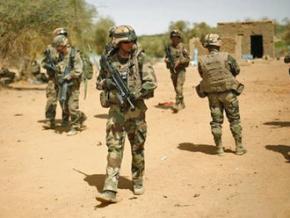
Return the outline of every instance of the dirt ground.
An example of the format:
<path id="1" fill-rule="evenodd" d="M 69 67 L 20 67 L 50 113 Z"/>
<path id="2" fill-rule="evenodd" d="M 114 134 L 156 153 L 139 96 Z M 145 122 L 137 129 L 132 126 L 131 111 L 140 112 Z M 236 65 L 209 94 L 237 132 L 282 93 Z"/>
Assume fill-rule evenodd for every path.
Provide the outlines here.
<path id="1" fill-rule="evenodd" d="M 155 107 L 161 102 L 174 101 L 174 93 L 168 73 L 163 64 L 155 64 L 155 68 L 159 85 L 154 98 L 146 102 L 149 108 L 147 113 L 148 133 L 146 144 L 146 159 L 145 194 L 137 197 L 132 194 L 130 167 L 131 161 L 129 144 L 127 140 L 122 168 L 118 196 L 123 199 L 118 204 L 104 205 L 97 201 L 96 197 L 102 189 L 104 179 L 106 160 L 105 130 L 107 109 L 100 108 L 99 94 L 95 89 L 95 79 L 90 81 L 87 100 L 83 100 L 83 87 L 82 89 L 80 107 L 88 116 L 87 129 L 76 136 L 66 136 L 66 132 L 43 129 L 45 98 L 45 85 L 34 86 L 23 83 L 16 84 L 13 89 L 0 89 L 1 110 L 0 135 L 0 214 L 0 218 L 69 218 L 150 217 L 155 218 L 166 217 L 233 217 L 250 218 L 248 217 L 279 218 L 290 217 L 290 77 L 288 73 L 288 66 L 281 61 L 257 61 L 253 63 L 242 64 L 239 79 L 246 87 L 245 92 L 239 97 L 244 140 L 248 153 L 243 156 L 237 156 L 230 151 L 234 149 L 234 142 L 230 133 L 228 122 L 225 122 L 223 130 L 223 142 L 228 151 L 223 157 L 216 156 L 209 124 L 210 118 L 207 99 L 199 99 L 191 87 L 200 81 L 196 68 L 188 68 L 184 92 L 185 96 L 186 109 L 177 114 L 172 114 L 171 110 Z M 60 119 L 60 111 L 58 106 L 57 118 Z"/>

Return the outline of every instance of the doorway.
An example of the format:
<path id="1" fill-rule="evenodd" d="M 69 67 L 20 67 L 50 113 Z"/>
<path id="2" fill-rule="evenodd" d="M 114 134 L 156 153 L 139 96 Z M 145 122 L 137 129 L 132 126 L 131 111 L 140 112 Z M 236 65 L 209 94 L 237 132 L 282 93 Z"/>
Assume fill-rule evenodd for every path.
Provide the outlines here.
<path id="1" fill-rule="evenodd" d="M 251 53 L 253 56 L 253 58 L 262 58 L 263 56 L 264 49 L 263 48 L 263 36 L 261 35 L 251 35 Z"/>

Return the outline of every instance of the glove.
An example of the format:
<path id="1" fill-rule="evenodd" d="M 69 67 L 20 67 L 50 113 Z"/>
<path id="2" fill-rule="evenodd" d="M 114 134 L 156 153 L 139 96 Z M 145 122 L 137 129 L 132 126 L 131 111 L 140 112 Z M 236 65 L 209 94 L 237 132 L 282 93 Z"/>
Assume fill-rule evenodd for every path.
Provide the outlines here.
<path id="1" fill-rule="evenodd" d="M 103 81 L 103 85 L 102 85 L 104 89 L 111 90 L 115 88 L 116 87 L 114 82 L 110 79 L 106 79 Z"/>

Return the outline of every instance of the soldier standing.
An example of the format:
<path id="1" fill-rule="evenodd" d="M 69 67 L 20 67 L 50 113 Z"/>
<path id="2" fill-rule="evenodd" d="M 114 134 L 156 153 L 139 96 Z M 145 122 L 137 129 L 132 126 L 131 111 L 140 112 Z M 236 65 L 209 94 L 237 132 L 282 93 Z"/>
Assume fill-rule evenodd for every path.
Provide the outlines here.
<path id="1" fill-rule="evenodd" d="M 187 51 L 184 47 L 183 43 L 181 42 L 182 40 L 181 33 L 177 30 L 173 30 L 170 34 L 171 43 L 170 45 L 166 47 L 165 51 L 166 55 L 165 60 L 167 68 L 170 69 L 171 77 L 172 82 L 176 93 L 176 97 L 175 104 L 173 107 L 173 111 L 176 113 L 180 110 L 185 108 L 183 92 L 183 86 L 185 81 L 185 77 L 186 67 L 188 67 L 190 59 Z"/>
<path id="2" fill-rule="evenodd" d="M 134 111 L 127 102 L 123 103 L 120 100 L 121 97 L 117 90 L 116 85 L 113 81 L 112 75 L 104 61 L 100 60 L 100 73 L 97 79 L 97 89 L 102 90 L 101 95 L 101 103 L 103 107 L 109 107 L 109 115 L 106 128 L 106 142 L 108 149 L 106 177 L 102 193 L 98 200 L 106 202 L 117 202 L 116 196 L 121 164 L 123 155 L 125 138 L 127 133 L 131 145 L 132 161 L 132 178 L 134 194 L 139 195 L 144 194 L 143 177 L 145 164 L 144 159 L 144 146 L 147 130 L 147 125 L 145 119 L 145 113 L 147 108 L 143 100 L 153 97 L 154 90 L 157 86 L 154 71 L 151 65 L 144 63 L 144 53 L 136 47 L 137 37 L 134 30 L 131 26 L 124 25 L 115 27 L 113 36 L 114 44 L 116 48 L 114 52 L 109 53 L 106 57 L 108 62 L 116 71 L 121 76 L 122 80 L 130 92 L 130 98 L 134 105 Z"/>
<path id="3" fill-rule="evenodd" d="M 86 119 L 85 114 L 79 110 L 79 99 L 81 78 L 83 70 L 83 62 L 80 56 L 80 52 L 75 48 L 71 47 L 66 36 L 58 35 L 53 39 L 53 45 L 57 52 L 58 56 L 56 60 L 56 76 L 58 83 L 59 88 L 58 97 L 64 114 L 69 115 L 71 119 L 70 122 L 70 130 L 67 135 L 73 135 L 77 134 L 77 132 L 82 130 L 83 123 Z"/>
<path id="4" fill-rule="evenodd" d="M 239 104 L 237 96 L 240 95 L 244 87 L 241 83 L 237 81 L 235 77 L 239 74 L 240 70 L 238 65 L 235 59 L 227 53 L 220 52 L 221 40 L 218 34 L 206 34 L 204 41 L 204 47 L 208 49 L 209 53 L 210 54 L 199 57 L 198 69 L 199 73 L 202 78 L 202 80 L 196 89 L 199 96 L 202 97 L 208 97 L 212 120 L 210 123 L 212 132 L 217 150 L 217 155 L 223 155 L 224 151 L 222 143 L 222 127 L 224 116 L 223 117 L 224 110 L 230 123 L 230 129 L 234 138 L 236 148 L 235 153 L 238 155 L 242 155 L 247 152 L 242 143 L 242 128 L 240 122 Z"/>
<path id="5" fill-rule="evenodd" d="M 47 100 L 45 110 L 46 124 L 45 128 L 55 128 L 55 124 L 56 110 L 58 98 L 58 91 L 59 89 L 57 80 L 56 75 L 56 71 L 55 73 L 53 68 L 52 70 L 52 65 L 54 65 L 58 56 L 58 54 L 55 48 L 51 45 L 49 45 L 46 49 L 44 53 L 44 57 L 42 61 L 42 67 L 46 69 L 48 78 L 48 84 L 46 90 L 46 94 Z M 67 37 L 68 35 L 67 30 L 63 28 L 56 28 L 53 32 L 53 37 L 60 35 Z M 67 127 L 69 119 L 69 114 L 64 114 L 63 112 L 62 117 L 62 125 Z"/>

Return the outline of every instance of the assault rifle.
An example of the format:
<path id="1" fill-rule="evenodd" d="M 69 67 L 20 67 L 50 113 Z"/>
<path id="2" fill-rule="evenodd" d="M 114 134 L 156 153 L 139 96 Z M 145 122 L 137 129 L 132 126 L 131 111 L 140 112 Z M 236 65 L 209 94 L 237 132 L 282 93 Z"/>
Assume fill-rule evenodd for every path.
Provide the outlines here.
<path id="1" fill-rule="evenodd" d="M 71 53 L 69 59 L 68 65 L 66 66 L 64 71 L 61 77 L 58 81 L 59 85 L 60 85 L 59 90 L 59 100 L 63 107 L 65 106 L 65 102 L 66 102 L 68 96 L 69 86 L 73 85 L 72 84 L 72 81 L 64 79 L 70 74 L 70 72 L 73 67 L 73 61 L 74 55 L 72 55 L 72 52 L 75 52 L 72 48 Z"/>
<path id="2" fill-rule="evenodd" d="M 55 63 L 52 58 L 49 49 L 46 49 L 44 53 L 45 57 L 45 60 L 44 58 L 45 63 L 43 67 L 49 72 L 47 73 L 55 73 L 57 71 L 56 68 Z"/>
<path id="3" fill-rule="evenodd" d="M 128 103 L 131 109 L 131 110 L 135 110 L 135 106 L 132 101 L 133 97 L 128 88 L 121 77 L 121 76 L 117 69 L 114 68 L 108 59 L 109 58 L 105 55 L 104 54 L 101 58 L 101 63 L 103 63 L 105 67 L 106 70 L 111 74 L 113 82 L 116 87 L 118 93 L 117 94 L 119 100 L 122 106 L 123 105 L 126 103 Z"/>
<path id="4" fill-rule="evenodd" d="M 170 46 L 166 46 L 165 49 L 166 56 L 169 62 L 168 62 L 170 70 L 174 73 L 176 73 L 175 68 L 174 58 L 171 52 Z"/>

